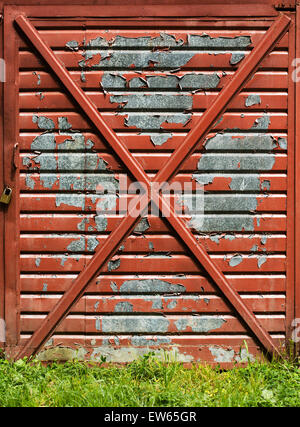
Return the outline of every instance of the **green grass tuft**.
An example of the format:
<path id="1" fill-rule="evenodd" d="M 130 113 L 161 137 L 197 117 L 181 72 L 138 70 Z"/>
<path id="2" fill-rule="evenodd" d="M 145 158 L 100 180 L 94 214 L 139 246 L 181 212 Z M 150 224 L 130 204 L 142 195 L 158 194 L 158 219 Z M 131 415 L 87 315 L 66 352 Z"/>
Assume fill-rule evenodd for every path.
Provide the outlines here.
<path id="1" fill-rule="evenodd" d="M 14 363 L 0 358 L 0 407 L 38 407 L 42 406 L 59 407 L 88 407 L 151 407 L 155 406 L 182 407 L 199 407 L 203 406 L 218 407 L 263 407 L 268 406 L 275 407 L 300 406 L 300 369 L 292 362 L 275 360 L 271 363 L 249 363 L 247 367 L 235 367 L 231 370 L 226 371 L 202 365 L 196 365 L 188 369 L 177 363 L 168 361 L 164 363 L 156 359 L 152 352 L 122 368 L 112 365 L 105 367 L 87 364 L 76 361 L 62 363 L 53 363 L 46 366 L 37 361 L 27 363 L 24 359 Z"/>

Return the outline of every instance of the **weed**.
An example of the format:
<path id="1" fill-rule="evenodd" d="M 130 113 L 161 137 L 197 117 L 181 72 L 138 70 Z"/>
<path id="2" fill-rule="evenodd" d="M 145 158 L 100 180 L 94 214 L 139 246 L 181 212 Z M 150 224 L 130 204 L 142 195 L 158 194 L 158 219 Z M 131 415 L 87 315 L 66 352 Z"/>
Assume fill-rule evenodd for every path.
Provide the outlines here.
<path id="1" fill-rule="evenodd" d="M 75 361 L 45 365 L 35 359 L 29 363 L 25 359 L 14 362 L 0 359 L 0 407 L 42 406 L 59 407 L 97 406 L 106 407 L 194 407 L 209 406 L 218 407 L 243 406 L 247 407 L 264 406 L 300 406 L 300 371 L 296 364 L 288 360 L 274 360 L 269 363 L 249 362 L 246 367 L 238 367 L 225 371 L 204 365 L 194 365 L 188 369 L 170 358 L 166 353 L 159 358 L 152 352 L 126 366 L 120 368 L 109 364 L 102 366 Z"/>

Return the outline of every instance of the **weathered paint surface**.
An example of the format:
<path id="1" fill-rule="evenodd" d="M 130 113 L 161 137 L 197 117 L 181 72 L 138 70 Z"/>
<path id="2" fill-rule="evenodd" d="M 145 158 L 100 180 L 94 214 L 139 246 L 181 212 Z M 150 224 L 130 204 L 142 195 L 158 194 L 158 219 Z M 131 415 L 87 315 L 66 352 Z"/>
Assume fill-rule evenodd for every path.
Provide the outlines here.
<path id="1" fill-rule="evenodd" d="M 87 289 L 87 295 L 94 300 L 80 300 L 78 311 L 68 316 L 58 336 L 49 341 L 37 356 L 42 360 L 75 358 L 122 363 L 131 361 L 151 350 L 159 357 L 169 357 L 182 362 L 204 361 L 223 364 L 253 360 L 259 352 L 248 331 L 244 329 L 232 308 L 222 299 L 217 290 L 164 220 L 156 220 L 149 215 L 141 219 L 116 253 L 101 270 L 100 275 Z M 249 83 L 250 91 L 245 89 L 215 124 L 205 141 L 204 148 L 194 154 L 178 172 L 174 181 L 198 184 L 202 188 L 200 212 L 196 209 L 197 195 L 191 194 L 182 200 L 186 223 L 239 291 L 256 297 L 245 299 L 257 315 L 271 314 L 265 321 L 267 329 L 283 334 L 283 309 L 275 298 L 263 298 L 263 293 L 273 292 L 284 298 L 285 222 L 276 212 L 284 218 L 286 207 L 285 159 L 288 139 L 286 133 L 284 99 L 280 105 L 275 96 L 286 88 L 279 78 L 272 85 L 270 94 L 263 86 L 265 72 L 263 67 Z M 39 69 L 30 71 L 34 91 L 33 110 L 21 112 L 21 182 L 24 211 L 21 220 L 23 240 L 33 241 L 22 252 L 22 292 L 41 293 L 45 305 L 31 315 L 25 310 L 21 322 L 22 335 L 26 336 L 40 320 L 39 313 L 51 310 L 53 300 L 68 288 L 79 272 L 118 224 L 122 216 L 118 209 L 120 198 L 119 173 L 128 172 L 80 112 L 45 71 Z M 187 133 L 223 87 L 255 44 L 259 34 L 246 28 L 230 30 L 221 27 L 219 31 L 181 30 L 163 32 L 121 29 L 119 34 L 110 30 L 67 30 L 68 37 L 63 44 L 63 60 L 72 71 L 75 81 L 82 86 L 110 125 L 146 171 L 155 174 L 184 140 Z M 244 340 L 234 335 L 245 337 L 249 347 L 249 353 L 242 348 Z M 53 31 L 49 30 L 45 36 L 51 45 Z M 282 72 L 285 62 L 280 62 L 278 74 Z M 32 207 L 25 203 L 29 195 Z M 60 101 L 50 103 L 50 96 Z M 76 332 L 77 340 L 70 338 Z M 27 95 L 28 87 L 21 90 Z"/>

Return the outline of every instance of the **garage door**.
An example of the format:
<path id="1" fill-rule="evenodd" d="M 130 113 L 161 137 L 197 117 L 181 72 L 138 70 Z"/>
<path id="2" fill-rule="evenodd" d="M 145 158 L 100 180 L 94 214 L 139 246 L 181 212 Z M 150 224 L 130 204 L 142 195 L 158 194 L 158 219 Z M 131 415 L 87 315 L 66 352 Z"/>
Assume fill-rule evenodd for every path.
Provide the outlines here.
<path id="1" fill-rule="evenodd" d="M 168 8 L 156 5 L 133 8 L 114 6 L 70 7 L 56 7 L 55 18 L 51 7 L 6 7 L 4 32 L 7 79 L 4 89 L 5 115 L 5 182 L 12 191 L 12 198 L 5 212 L 5 312 L 7 353 L 17 357 L 37 355 L 41 360 L 77 358 L 98 360 L 104 355 L 109 361 L 126 363 L 150 351 L 167 354 L 183 362 L 233 363 L 277 352 L 288 336 L 293 313 L 293 208 L 294 84 L 290 78 L 295 41 L 293 13 L 259 10 L 250 17 L 245 17 L 245 8 L 224 8 L 219 15 L 210 7 L 189 6 Z"/>

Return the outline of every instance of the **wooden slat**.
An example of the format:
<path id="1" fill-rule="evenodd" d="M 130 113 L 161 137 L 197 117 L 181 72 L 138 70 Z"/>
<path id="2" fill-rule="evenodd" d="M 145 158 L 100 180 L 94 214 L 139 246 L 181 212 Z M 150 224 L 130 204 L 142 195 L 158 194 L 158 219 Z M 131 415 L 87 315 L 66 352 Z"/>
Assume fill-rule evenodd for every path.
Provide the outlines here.
<path id="1" fill-rule="evenodd" d="M 158 145 L 154 146 L 150 139 L 150 135 L 141 135 L 137 132 L 131 131 L 131 133 L 119 133 L 118 136 L 121 141 L 126 145 L 129 150 L 140 151 L 149 151 L 153 150 L 158 151 L 175 150 L 183 141 L 187 134 L 186 130 L 182 130 L 182 132 L 173 134 L 172 138 L 168 139 L 164 144 L 160 146 Z M 42 134 L 38 132 L 23 133 L 19 135 L 20 150 L 29 152 L 34 139 Z M 87 132 L 81 132 L 86 141 L 91 140 L 94 144 L 93 149 L 103 152 L 104 151 L 110 151 L 108 145 L 95 134 Z M 55 150 L 61 150 L 61 144 L 72 137 L 72 135 L 60 135 L 55 132 L 55 144 L 56 142 Z M 285 133 L 272 132 L 272 136 L 276 141 L 279 138 L 283 138 L 288 139 Z M 275 152 L 282 152 L 287 151 L 277 143 L 272 150 Z M 255 148 L 255 152 L 266 151 L 266 150 L 258 144 Z M 242 131 L 236 133 L 236 136 L 240 135 L 241 139 L 246 133 Z M 215 133 L 210 133 L 206 139 L 207 141 L 215 135 Z M 44 147 L 43 152 L 49 151 L 48 147 Z M 75 147 L 73 151 L 81 151 Z M 236 151 L 233 146 L 232 151 Z"/>
<path id="2" fill-rule="evenodd" d="M 169 273 L 165 275 L 120 275 L 116 274 L 112 275 L 108 274 L 102 275 L 91 282 L 87 289 L 87 293 L 124 294 L 132 293 L 135 294 L 159 294 L 168 295 L 176 293 L 196 293 L 202 295 L 219 293 L 214 285 L 205 277 L 187 274 L 179 275 L 173 275 Z M 238 292 L 251 293 L 284 293 L 286 288 L 286 279 L 284 275 L 274 274 L 238 274 L 230 275 L 229 272 L 226 276 L 232 285 Z M 65 274 L 21 274 L 21 288 L 23 292 L 34 293 L 48 292 L 57 293 L 65 292 L 71 285 L 76 276 L 64 271 Z M 152 285 L 148 286 L 144 286 L 144 280 L 152 280 Z M 159 284 L 155 286 L 154 281 L 159 279 Z"/>
<path id="3" fill-rule="evenodd" d="M 182 96 L 185 99 L 191 95 L 186 94 L 170 95 L 167 93 L 160 95 L 161 99 L 157 100 L 158 95 L 154 94 L 147 94 L 141 99 L 141 95 L 127 92 L 123 95 L 117 95 L 113 98 L 98 91 L 96 92 L 85 92 L 91 101 L 102 111 L 110 111 L 115 110 L 119 112 L 119 106 L 124 104 L 111 101 L 120 96 L 119 100 L 125 99 L 129 96 L 136 105 L 137 110 L 140 104 L 146 100 L 149 102 L 148 111 L 166 111 L 164 110 L 182 112 Z M 54 109 L 71 110 L 75 110 L 74 102 L 67 96 L 61 93 L 55 92 L 48 92 L 44 93 L 40 92 L 31 93 L 20 92 L 20 110 L 32 110 L 36 109 L 41 110 Z M 260 96 L 261 103 L 246 107 L 245 104 L 247 97 L 253 93 L 248 92 L 244 92 L 236 96 L 229 106 L 227 110 L 238 110 L 245 111 L 258 110 L 265 111 L 266 109 L 283 111 L 287 109 L 287 93 L 283 92 L 273 93 L 268 94 L 257 92 L 256 94 Z M 194 111 L 204 111 L 208 108 L 218 95 L 217 93 L 203 92 L 192 95 L 192 104 Z M 131 110 L 125 106 L 121 109 L 123 112 Z M 159 108 L 158 100 L 161 106 Z"/>
<path id="4" fill-rule="evenodd" d="M 255 73 L 253 77 L 245 86 L 245 90 L 266 90 L 271 89 L 282 90 L 286 90 L 288 76 L 286 71 L 273 71 L 263 72 L 259 71 Z M 55 80 L 51 74 L 44 71 L 37 72 L 35 70 L 31 71 L 20 71 L 20 88 L 23 90 L 31 90 L 33 89 L 41 91 L 52 89 L 61 90 L 61 85 Z M 82 75 L 80 71 L 70 71 L 70 74 L 74 81 L 80 86 L 85 89 L 100 89 L 99 82 L 103 79 L 104 71 L 95 71 L 85 70 L 84 74 L 86 81 L 82 81 Z M 156 72 L 154 73 L 150 71 L 145 73 L 146 72 L 137 73 L 132 70 L 121 74 L 128 81 L 134 78 L 140 77 L 142 78 L 153 75 L 158 76 L 165 76 L 169 73 Z M 222 76 L 218 85 L 217 88 L 220 89 L 226 86 L 232 77 L 234 72 L 228 70 L 224 76 L 221 70 L 217 70 L 219 76 Z M 192 72 L 190 71 L 180 71 L 171 74 L 181 77 Z M 207 71 L 200 71 L 201 74 L 209 75 L 213 72 Z"/>
<path id="5" fill-rule="evenodd" d="M 151 297 L 147 296 L 140 297 L 134 296 L 123 296 L 101 297 L 96 296 L 82 297 L 78 303 L 74 305 L 70 313 L 80 313 L 85 312 L 90 314 L 121 313 L 173 313 L 183 313 L 189 312 L 198 313 L 233 313 L 230 307 L 221 297 L 208 295 L 204 297 L 194 296 L 174 296 L 167 297 L 155 296 Z M 282 296 L 277 297 L 271 296 L 253 296 L 249 297 L 243 297 L 244 301 L 253 312 L 284 313 L 285 309 L 285 298 Z M 21 312 L 42 313 L 47 313 L 54 308 L 55 304 L 59 301 L 60 297 L 44 295 L 26 295 L 21 298 Z"/>
<path id="6" fill-rule="evenodd" d="M 115 317 L 95 316 L 88 317 L 82 316 L 74 316 L 70 315 L 57 327 L 57 332 L 71 333 L 72 332 L 82 333 L 89 332 L 98 333 L 103 331 L 102 325 L 104 324 L 104 331 L 112 334 L 130 333 L 137 334 L 145 331 L 145 320 L 148 319 L 149 325 L 146 332 L 153 334 L 161 332 L 176 333 L 180 332 L 181 334 L 194 332 L 198 325 L 201 329 L 201 316 L 175 316 L 170 317 L 144 316 L 119 316 Z M 242 325 L 239 320 L 232 317 L 219 316 L 221 317 L 214 317 L 214 324 L 219 327 L 208 326 L 211 327 L 210 332 L 219 333 L 245 333 L 246 329 Z M 265 318 L 259 318 L 260 324 L 269 332 L 280 332 L 285 330 L 284 317 L 270 317 Z M 22 333 L 34 331 L 39 325 L 44 316 L 39 316 L 23 315 L 21 318 L 21 329 Z M 195 325 L 194 330 L 187 324 Z M 186 329 L 183 327 L 187 323 Z"/>
<path id="7" fill-rule="evenodd" d="M 91 40 L 96 39 L 99 35 L 99 31 L 90 29 L 84 30 L 61 30 L 58 32 L 54 30 L 41 30 L 40 33 L 44 40 L 46 40 L 51 48 L 65 48 L 67 43 L 73 40 L 77 41 L 80 46 L 87 45 Z M 251 37 L 251 43 L 250 48 L 256 45 L 264 35 L 264 31 L 255 31 L 246 29 L 240 30 L 228 30 L 224 29 L 220 30 L 215 29 L 211 30 L 206 29 L 204 33 L 213 38 L 222 37 L 227 37 L 232 38 L 240 36 Z M 156 38 L 161 36 L 162 31 L 148 30 L 144 29 L 139 31 L 137 30 L 115 30 L 111 29 L 103 34 L 101 31 L 101 37 L 105 37 L 106 40 L 110 41 L 114 40 L 116 36 L 131 38 L 146 37 Z M 167 30 L 164 34 L 171 34 L 176 37 L 176 40 L 183 40 L 186 45 L 188 34 L 203 36 L 203 31 L 192 30 L 192 33 L 179 30 L 172 30 L 171 32 Z M 288 48 L 288 37 L 284 36 L 278 44 L 277 48 Z M 28 48 L 28 46 L 24 40 L 20 44 L 20 48 Z M 148 47 L 146 41 L 144 47 Z"/>
<path id="8" fill-rule="evenodd" d="M 59 195 L 55 194 L 27 194 L 21 196 L 21 200 L 20 207 L 21 211 L 33 212 L 45 212 L 50 211 L 58 213 L 71 211 L 98 212 L 105 209 L 105 213 L 110 213 L 125 214 L 129 206 L 137 199 L 136 195 L 121 196 L 116 199 L 116 195 L 108 196 L 104 196 L 98 195 L 96 201 L 94 193 L 85 195 L 79 194 L 71 194 L 72 201 L 70 205 L 64 204 L 59 204 Z M 242 212 L 249 213 L 249 208 L 248 199 L 251 198 L 258 204 L 255 210 L 257 213 L 268 212 L 286 212 L 286 195 L 271 195 L 231 194 L 221 195 L 206 194 L 203 198 L 198 195 L 198 202 L 199 204 L 198 211 L 204 207 L 204 211 L 213 213 L 226 212 L 224 213 Z M 192 214 L 187 205 L 186 209 L 182 206 L 177 204 L 178 198 L 173 196 L 168 197 L 166 194 L 165 198 L 170 205 L 175 207 L 176 211 L 180 213 Z M 103 201 L 108 201 L 112 200 L 113 204 L 111 208 L 102 207 Z M 195 202 L 197 196 L 190 195 L 190 200 Z M 185 200 L 188 201 L 188 196 L 185 194 Z"/>
<path id="9" fill-rule="evenodd" d="M 236 69 L 237 65 L 230 65 L 231 53 L 226 53 L 217 55 L 209 54 L 196 53 L 188 63 L 180 68 L 183 70 L 197 70 L 208 69 L 212 70 L 217 69 Z M 262 62 L 259 69 L 261 70 L 268 69 L 277 69 L 281 70 L 288 67 L 288 57 L 287 52 L 271 52 Z M 44 63 L 38 56 L 28 51 L 20 51 L 20 69 L 44 70 Z M 62 62 L 67 68 L 79 68 L 78 63 L 84 59 L 84 58 L 80 52 L 72 52 L 56 51 L 55 54 L 58 60 Z M 91 62 L 95 68 L 100 61 L 100 55 L 96 55 Z M 101 69 L 106 68 L 111 68 L 108 60 L 107 63 L 101 62 L 97 68 Z M 160 67 L 157 64 L 154 68 L 158 70 L 164 69 L 167 67 Z M 249 52 L 245 51 L 245 59 L 249 54 Z M 172 70 L 175 66 L 171 66 L 166 70 Z M 121 67 L 125 70 L 130 68 Z M 178 52 L 179 57 L 182 53 Z"/>
<path id="10" fill-rule="evenodd" d="M 66 117 L 74 130 L 86 130 L 90 131 L 91 125 L 82 116 L 77 113 L 69 112 L 59 112 L 61 113 L 48 112 L 45 114 L 36 112 L 30 113 L 24 113 L 20 113 L 20 130 L 35 131 L 39 128 L 37 126 L 33 121 L 33 116 L 45 116 L 54 121 L 55 129 L 58 130 L 58 117 Z M 263 116 L 262 113 L 251 113 L 245 113 L 243 118 L 240 113 L 226 113 L 223 115 L 223 119 L 214 129 L 215 132 L 226 129 L 231 129 L 248 130 L 255 125 L 255 122 Z M 125 119 L 128 114 L 118 115 L 110 113 L 103 113 L 102 116 L 108 125 L 115 130 L 136 130 L 137 128 L 133 126 L 125 126 Z M 188 121 L 189 116 L 184 120 L 184 124 L 180 123 L 163 123 L 161 128 L 166 130 L 170 129 L 187 131 L 193 128 L 201 116 L 201 113 L 194 113 L 190 121 Z M 285 131 L 287 128 L 287 115 L 282 113 L 269 113 L 270 122 L 266 128 L 261 130 L 276 130 Z M 166 119 L 169 114 L 165 112 Z M 252 130 L 255 134 L 255 129 Z"/>
<path id="11" fill-rule="evenodd" d="M 240 162 L 240 167 L 236 170 L 240 172 L 252 170 L 251 172 L 256 171 L 255 167 L 257 167 L 257 173 L 261 172 L 260 163 L 264 164 L 264 160 L 270 160 L 270 163 L 274 158 L 274 164 L 271 170 L 278 171 L 285 171 L 287 167 L 287 156 L 284 154 L 261 154 L 257 153 L 239 154 L 232 153 L 227 155 L 227 159 L 235 159 Z M 88 167 L 88 158 L 95 160 L 95 153 L 87 153 L 83 155 L 87 162 L 82 161 L 82 154 L 78 153 L 61 153 L 59 156 L 62 162 L 72 157 L 74 161 L 64 162 L 65 168 L 61 167 L 60 171 L 70 172 L 91 171 L 94 166 L 94 162 L 91 162 L 90 170 Z M 149 171 L 154 172 L 160 169 L 165 164 L 167 159 L 170 157 L 169 153 L 160 153 L 156 154 L 148 153 L 134 153 L 133 157 L 141 164 L 145 171 Z M 98 153 L 99 162 L 101 158 L 108 164 L 107 169 L 111 171 L 125 171 L 121 164 L 116 160 L 115 156 L 104 153 Z M 21 153 L 20 158 L 20 168 L 22 172 L 28 171 L 27 162 L 27 158 L 31 159 L 32 165 L 32 170 L 39 169 L 40 163 L 35 163 L 34 159 L 39 160 L 38 154 Z M 199 159 L 203 156 L 200 154 L 193 154 L 185 161 L 181 168 L 181 171 L 197 171 Z M 43 159 L 53 159 L 53 154 L 43 153 Z M 208 154 L 216 159 L 225 154 L 215 154 Z M 230 163 L 228 163 L 228 171 L 231 171 Z M 257 158 L 257 162 L 253 161 Z"/>
<path id="12" fill-rule="evenodd" d="M 214 235 L 200 235 L 196 237 L 200 244 L 204 245 L 208 252 L 258 252 L 262 253 L 267 252 L 284 252 L 286 248 L 286 237 L 284 234 L 280 235 L 256 235 L 252 234 L 242 235 L 233 235 L 222 233 Z M 89 238 L 96 238 L 101 246 L 108 237 L 105 235 L 92 235 L 86 236 L 78 234 L 64 235 L 55 234 L 51 235 L 22 234 L 20 242 L 22 252 L 50 252 L 54 253 L 61 252 L 65 253 L 70 244 L 82 236 L 87 242 Z M 121 253 L 154 253 L 158 251 L 178 253 L 185 253 L 186 250 L 182 243 L 172 235 L 149 235 L 145 234 L 143 237 L 130 235 L 122 245 Z"/>
<path id="13" fill-rule="evenodd" d="M 37 215 L 29 214 L 21 214 L 20 221 L 20 226 L 22 232 L 72 232 L 79 230 L 78 226 L 82 227 L 88 219 L 87 227 L 90 226 L 97 231 L 97 225 L 94 219 L 94 215 L 82 214 L 41 214 Z M 266 232 L 286 232 L 286 216 L 277 214 L 263 215 L 240 215 L 236 214 L 227 217 L 232 218 L 233 216 L 238 219 L 237 223 L 241 224 L 243 219 L 250 218 L 253 222 L 253 231 Z M 148 217 L 150 228 L 146 231 L 151 233 L 160 232 L 168 232 L 169 228 L 164 221 L 157 217 Z M 117 216 L 107 216 L 107 226 L 105 231 L 110 232 L 116 228 L 120 223 L 123 217 Z M 219 230 L 218 223 L 225 216 L 222 214 L 213 216 L 208 214 L 206 218 L 215 219 L 215 227 L 210 228 L 210 232 L 214 232 Z M 242 231 L 238 229 L 231 229 L 227 232 Z M 185 217 L 187 221 L 191 220 Z"/>
<path id="14" fill-rule="evenodd" d="M 183 273 L 187 271 L 193 273 L 204 272 L 193 259 L 188 256 L 182 255 L 157 256 L 119 255 L 111 261 L 117 264 L 106 264 L 99 270 L 105 272 L 112 270 L 118 273 L 150 273 L 154 271 L 159 271 L 163 273 L 167 273 L 171 271 L 175 273 Z M 236 254 L 227 255 L 226 261 L 222 255 L 212 255 L 211 258 L 222 272 L 255 272 L 259 271 L 264 272 L 284 272 L 286 267 L 285 255 L 238 255 L 238 259 L 235 264 Z M 85 255 L 54 255 L 29 255 L 21 255 L 20 268 L 22 272 L 61 272 L 66 270 L 70 271 L 79 272 L 85 267 L 91 256 Z"/>

